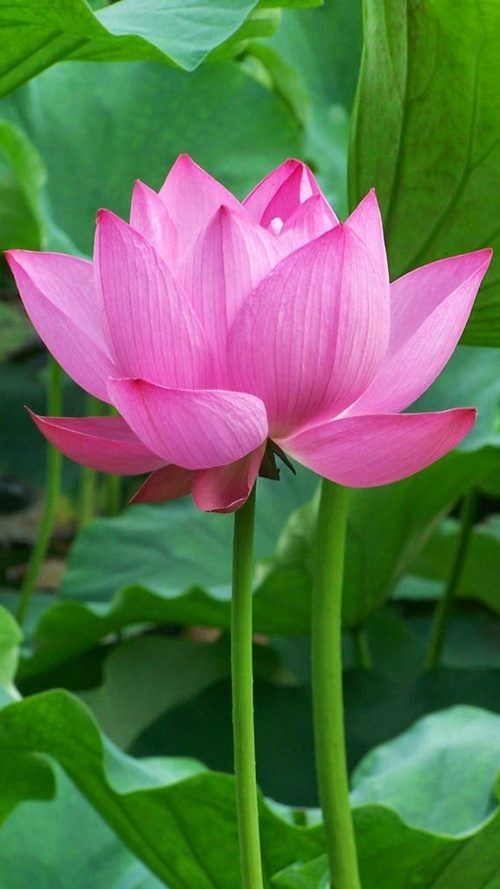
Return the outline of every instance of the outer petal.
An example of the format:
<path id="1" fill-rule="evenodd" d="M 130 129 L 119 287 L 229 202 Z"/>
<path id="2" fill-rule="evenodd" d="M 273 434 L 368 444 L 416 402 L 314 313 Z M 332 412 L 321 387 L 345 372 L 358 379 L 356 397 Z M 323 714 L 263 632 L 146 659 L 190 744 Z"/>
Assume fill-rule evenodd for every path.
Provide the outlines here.
<path id="1" fill-rule="evenodd" d="M 451 450 L 468 434 L 475 422 L 476 412 L 473 408 L 451 410 L 439 413 L 405 414 L 392 414 L 352 417 L 336 420 L 311 428 L 279 443 L 284 450 L 317 473 L 338 483 L 352 487 L 370 487 L 391 483 L 411 475 L 425 468 Z"/>
<path id="2" fill-rule="evenodd" d="M 177 260 L 177 234 L 173 223 L 162 200 L 156 192 L 138 179 L 133 188 L 130 221 L 130 225 L 151 243 L 159 255 L 166 263 L 171 270 L 175 267 Z"/>
<path id="3" fill-rule="evenodd" d="M 361 394 L 374 376 L 386 348 L 389 329 L 389 310 L 388 287 L 380 280 L 371 255 L 350 228 L 339 225 L 289 256 L 263 281 L 238 313 L 228 338 L 228 361 L 235 389 L 252 392 L 266 403 L 272 437 L 285 437 L 297 428 L 343 409 Z"/>
<path id="4" fill-rule="evenodd" d="M 146 480 L 131 499 L 130 503 L 152 503 L 169 501 L 190 494 L 195 473 L 191 470 L 184 469 L 171 465 L 167 465 L 153 472 Z"/>
<path id="5" fill-rule="evenodd" d="M 286 248 L 286 252 L 290 252 L 300 247 L 330 230 L 338 223 L 332 216 L 330 209 L 321 195 L 313 195 L 304 202 L 287 220 L 280 231 L 278 239 L 281 246 Z"/>
<path id="6" fill-rule="evenodd" d="M 216 390 L 175 390 L 156 386 L 142 380 L 110 380 L 110 392 L 113 402 L 140 439 L 166 462 L 188 469 L 202 469 L 225 465 L 241 458 L 259 446 L 267 438 L 267 420 L 264 404 L 258 399 L 245 393 Z"/>
<path id="7" fill-rule="evenodd" d="M 265 448 L 265 443 L 262 446 L 238 461 L 226 466 L 200 471 L 195 476 L 192 491 L 193 500 L 200 510 L 224 513 L 233 512 L 243 505 L 248 498 L 258 474 Z"/>
<path id="8" fill-rule="evenodd" d="M 310 169 L 299 160 L 289 159 L 265 177 L 252 191 L 243 202 L 245 207 L 256 221 L 267 228 L 275 218 L 285 221 L 309 198 L 313 195 L 321 195 L 321 191 Z M 327 213 L 329 212 L 334 223 L 338 222 L 337 218 L 323 197 Z"/>
<path id="9" fill-rule="evenodd" d="M 168 268 L 148 242 L 125 222 L 109 211 L 99 211 L 96 238 L 96 269 L 100 285 L 111 345 L 121 374 L 132 377 L 139 376 L 161 385 L 189 388 L 207 384 L 207 351 L 200 323 Z"/>
<path id="10" fill-rule="evenodd" d="M 186 154 L 178 157 L 171 169 L 159 193 L 160 197 L 164 203 L 178 233 L 178 242 L 180 251 L 184 250 L 197 232 L 206 225 L 213 213 L 223 204 L 233 209 L 240 207 L 239 201 L 220 183 L 207 173 Z"/>
<path id="11" fill-rule="evenodd" d="M 64 369 L 79 385 L 98 398 L 107 401 L 107 378 L 117 373 L 104 338 L 102 313 L 94 290 L 92 264 L 82 259 L 62 254 L 33 252 L 18 250 L 11 250 L 5 254 L 16 281 L 20 294 L 29 317 L 44 343 Z"/>
<path id="12" fill-rule="evenodd" d="M 391 287 L 391 335 L 388 350 L 376 376 L 368 388 L 346 413 L 350 415 L 402 410 L 417 399 L 432 383 L 446 364 L 457 344 L 468 318 L 479 287 L 491 260 L 491 250 L 485 249 L 473 253 L 441 260 L 411 272 L 393 283 Z"/>
<path id="13" fill-rule="evenodd" d="M 371 189 L 347 219 L 345 225 L 357 234 L 371 253 L 379 274 L 385 282 L 389 283 L 389 274 L 387 257 L 384 239 L 382 219 L 375 190 Z"/>
<path id="14" fill-rule="evenodd" d="M 212 348 L 217 384 L 223 384 L 225 379 L 226 353 L 226 340 L 229 327 L 245 299 L 255 287 L 279 261 L 283 254 L 276 238 L 241 213 L 232 211 L 226 207 L 221 207 L 211 219 L 205 229 L 201 231 L 186 254 L 179 270 L 179 280 L 202 322 L 203 329 Z"/>
<path id="15" fill-rule="evenodd" d="M 72 460 L 99 471 L 128 475 L 140 474 L 158 468 L 163 462 L 138 439 L 121 417 L 90 417 L 86 418 L 50 417 L 39 416 L 30 411 L 30 415 L 47 440 Z"/>

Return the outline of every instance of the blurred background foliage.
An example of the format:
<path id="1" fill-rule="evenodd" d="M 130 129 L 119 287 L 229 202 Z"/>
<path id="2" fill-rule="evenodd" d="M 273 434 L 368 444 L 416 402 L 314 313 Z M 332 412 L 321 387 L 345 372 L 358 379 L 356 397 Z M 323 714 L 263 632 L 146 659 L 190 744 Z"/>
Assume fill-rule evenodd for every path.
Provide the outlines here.
<path id="1" fill-rule="evenodd" d="M 499 69 L 500 8 L 487 0 L 364 0 L 329 0 L 317 7 L 306 1 L 189 0 L 180 7 L 164 0 L 123 0 L 110 4 L 77 0 L 14 0 L 0 9 L 0 246 L 91 254 L 95 211 L 102 205 L 127 216 L 132 182 L 139 177 L 157 189 L 177 154 L 187 151 L 242 198 L 258 178 L 291 154 L 308 161 L 341 216 L 374 184 L 382 204 L 392 277 L 435 258 L 498 243 L 500 126 Z M 13 619 L 44 504 L 45 445 L 21 408 L 24 403 L 43 413 L 47 396 L 46 356 L 22 310 L 4 264 L 0 270 L 0 602 L 0 770 L 5 789 L 0 805 L 0 884 L 15 887 L 87 887 L 89 872 L 96 887 L 233 889 L 237 882 L 231 778 L 231 759 L 229 648 L 231 518 L 201 514 L 187 501 L 157 506 L 125 506 L 138 481 L 110 482 L 65 462 L 54 526 L 21 636 Z M 458 450 L 416 477 L 385 488 L 353 492 L 349 522 L 344 624 L 347 731 L 363 886 L 372 889 L 499 887 L 500 870 L 498 798 L 500 749 L 500 288 L 496 258 L 454 359 L 417 406 L 419 410 L 477 404 L 478 426 Z M 262 802 L 266 875 L 276 887 L 314 889 L 326 885 L 314 777 L 308 642 L 311 545 L 317 479 L 305 471 L 260 483 L 254 610 L 258 770 L 262 793 L 281 803 Z M 430 652 L 437 605 L 453 597 L 442 644 Z M 79 414 L 91 406 L 67 379 L 63 384 L 64 413 Z"/>

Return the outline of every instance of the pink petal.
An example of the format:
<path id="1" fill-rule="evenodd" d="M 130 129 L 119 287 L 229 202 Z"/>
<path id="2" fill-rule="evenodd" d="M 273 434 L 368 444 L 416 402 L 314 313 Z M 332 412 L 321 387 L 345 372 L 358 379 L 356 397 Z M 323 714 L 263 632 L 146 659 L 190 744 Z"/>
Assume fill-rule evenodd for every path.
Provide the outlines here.
<path id="1" fill-rule="evenodd" d="M 152 244 L 152 245 L 171 270 L 175 267 L 177 259 L 177 234 L 173 223 L 169 216 L 164 203 L 155 191 L 140 181 L 136 181 L 133 189 L 130 221 L 130 225 Z"/>
<path id="2" fill-rule="evenodd" d="M 289 159 L 265 177 L 253 190 L 243 202 L 245 207 L 255 220 L 267 229 L 275 218 L 285 221 L 312 195 L 321 194 L 321 191 L 310 169 L 299 160 Z M 334 223 L 338 222 L 337 218 L 325 199 L 325 204 Z"/>
<path id="3" fill-rule="evenodd" d="M 346 226 L 338 226 L 290 255 L 260 284 L 238 313 L 228 339 L 228 362 L 235 390 L 250 392 L 262 399 L 266 405 L 272 437 L 284 437 L 307 423 L 335 413 L 349 405 L 368 385 L 375 373 L 386 348 L 389 329 L 389 310 L 388 287 L 380 280 L 371 255 L 356 235 Z"/>
<path id="4" fill-rule="evenodd" d="M 140 474 L 157 468 L 164 463 L 142 444 L 121 417 L 94 417 L 76 418 L 39 416 L 30 411 L 30 415 L 46 439 L 68 457 L 76 462 L 99 471 L 128 475 Z"/>
<path id="5" fill-rule="evenodd" d="M 212 348 L 217 384 L 225 384 L 226 342 L 228 329 L 241 305 L 255 287 L 278 262 L 283 254 L 275 237 L 241 213 L 222 206 L 211 219 L 205 229 L 201 231 L 186 254 L 179 268 L 179 280 L 202 323 L 203 329 Z"/>
<path id="6" fill-rule="evenodd" d="M 345 224 L 358 235 L 372 255 L 380 276 L 384 281 L 389 282 L 389 272 L 384 237 L 382 219 L 375 190 L 371 189 L 347 219 Z"/>
<path id="7" fill-rule="evenodd" d="M 469 432 L 474 424 L 476 416 L 476 410 L 467 408 L 451 410 L 439 413 L 405 414 L 392 414 L 352 417 L 332 421 L 312 428 L 280 442 L 284 450 L 318 474 L 338 483 L 352 487 L 370 487 L 392 483 L 420 471 L 453 449 Z"/>
<path id="8" fill-rule="evenodd" d="M 487 249 L 472 253 L 440 260 L 413 271 L 391 284 L 391 335 L 387 353 L 372 383 L 346 413 L 351 415 L 402 410 L 417 399 L 432 383 L 446 364 L 458 342 L 467 321 L 479 287 L 491 260 L 491 251 Z"/>
<path id="9" fill-rule="evenodd" d="M 96 238 L 96 268 L 109 330 L 109 338 L 121 375 L 129 377 L 142 377 L 161 385 L 190 388 L 206 384 L 208 355 L 200 323 L 172 274 L 151 245 L 129 225 L 109 211 L 99 211 Z"/>
<path id="10" fill-rule="evenodd" d="M 189 155 L 180 155 L 172 167 L 159 193 L 160 197 L 164 203 L 178 233 L 179 250 L 184 250 L 198 231 L 205 226 L 215 211 L 223 204 L 233 209 L 240 207 L 239 201 L 220 183 L 194 162 Z"/>
<path id="11" fill-rule="evenodd" d="M 199 509 L 210 512 L 228 513 L 233 512 L 243 505 L 247 499 L 255 483 L 265 449 L 265 443 L 261 447 L 239 460 L 227 466 L 213 468 L 198 472 L 195 476 L 192 491 L 193 500 Z"/>
<path id="12" fill-rule="evenodd" d="M 278 239 L 281 246 L 286 248 L 286 252 L 290 252 L 300 247 L 330 230 L 338 223 L 332 218 L 331 211 L 322 195 L 313 195 L 304 202 L 286 221 L 281 229 Z"/>
<path id="13" fill-rule="evenodd" d="M 156 386 L 142 380 L 123 379 L 110 381 L 110 392 L 113 402 L 140 439 L 166 462 L 188 469 L 202 469 L 225 465 L 241 458 L 260 445 L 267 438 L 267 420 L 264 405 L 259 399 L 245 393 L 216 390 L 175 390 Z"/>
<path id="14" fill-rule="evenodd" d="M 107 401 L 107 378 L 111 375 L 116 375 L 116 370 L 104 338 L 102 313 L 94 289 L 92 264 L 85 260 L 63 254 L 41 253 L 13 249 L 5 254 L 16 281 L 25 308 L 33 324 L 44 343 L 70 377 L 90 393 L 102 400 Z"/>
<path id="15" fill-rule="evenodd" d="M 165 502 L 185 496 L 191 492 L 195 472 L 171 465 L 155 470 L 146 480 L 131 499 L 129 503 L 148 503 Z"/>

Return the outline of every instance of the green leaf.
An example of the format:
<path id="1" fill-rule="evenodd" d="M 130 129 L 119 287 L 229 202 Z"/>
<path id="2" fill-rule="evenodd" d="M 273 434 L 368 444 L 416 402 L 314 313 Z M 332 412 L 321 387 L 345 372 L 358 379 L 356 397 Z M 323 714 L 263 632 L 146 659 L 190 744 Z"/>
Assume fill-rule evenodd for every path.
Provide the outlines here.
<path id="1" fill-rule="evenodd" d="M 42 220 L 40 203 L 42 187 L 45 181 L 45 172 L 43 164 L 36 150 L 20 129 L 9 122 L 0 120 L 0 250 L 5 250 L 15 246 L 27 249 L 40 249 L 42 240 Z"/>
<path id="2" fill-rule="evenodd" d="M 497 87 L 500 71 L 498 36 L 500 28 L 500 5 L 483 0 L 473 3 L 450 0 L 432 0 L 403 4 L 398 0 L 365 0 L 365 45 L 356 106 L 350 156 L 350 203 L 358 201 L 372 186 L 376 186 L 383 213 L 391 270 L 394 277 L 434 259 L 483 247 L 498 245 L 500 234 L 498 222 L 491 209 L 500 199 L 497 171 L 500 163 L 500 98 Z M 482 345 L 500 346 L 500 276 L 498 255 L 481 290 L 464 336 L 467 342 Z"/>
<path id="3" fill-rule="evenodd" d="M 55 66 L 3 103 L 3 113 L 23 129 L 39 151 L 47 169 L 46 210 L 53 224 L 84 253 L 91 253 L 97 208 L 105 206 L 128 218 L 131 189 L 136 178 L 140 178 L 158 189 L 177 155 L 186 151 L 239 195 L 243 195 L 283 157 L 300 153 L 299 125 L 288 107 L 276 95 L 264 88 L 233 62 L 220 62 L 205 67 L 190 75 L 150 63 L 97 65 L 84 63 Z"/>
<path id="4" fill-rule="evenodd" d="M 70 886 L 74 889 L 88 889 L 91 872 L 93 889 L 161 889 L 162 883 L 136 858 L 125 847 L 59 767 L 46 765 L 50 776 L 53 770 L 56 781 L 56 795 L 50 803 L 25 802 L 14 811 L 1 829 L 0 884 L 7 887 L 29 887 L 35 889 Z"/>
<path id="5" fill-rule="evenodd" d="M 189 0 L 181 6 L 170 0 L 124 0 L 93 12 L 84 0 L 65 0 L 54 3 L 49 0 L 12 0 L 0 10 L 0 30 L 2 49 L 2 74 L 0 78 L 0 95 L 4 95 L 60 59 L 82 59 L 102 61 L 127 60 L 156 60 L 188 70 L 194 70 L 209 53 L 237 32 L 256 5 L 257 0 L 218 0 L 212 3 L 205 0 Z"/>
<path id="6" fill-rule="evenodd" d="M 475 828 L 492 814 L 495 804 L 492 794 L 494 779 L 500 768 L 500 716 L 478 708 L 461 706 L 430 715 L 420 720 L 401 736 L 370 752 L 357 767 L 352 778 L 352 801 L 354 805 L 380 803 L 396 811 L 407 824 L 441 834 L 460 834 Z"/>
<path id="7" fill-rule="evenodd" d="M 3 756 L 12 752 L 46 754 L 57 762 L 127 847 L 172 889 L 233 889 L 239 880 L 235 805 L 233 780 L 228 776 L 207 773 L 196 762 L 161 760 L 138 761 L 120 753 L 101 737 L 96 725 L 83 705 L 66 693 L 54 691 L 9 705 L 0 712 L 0 747 Z M 276 814 L 262 801 L 261 810 L 261 826 L 265 865 L 268 876 L 298 858 L 313 858 L 322 850 L 319 828 L 298 828 Z"/>
<path id="8" fill-rule="evenodd" d="M 54 691 L 12 704 L 0 711 L 0 749 L 3 759 L 14 753 L 19 757 L 43 755 L 58 764 L 119 839 L 172 889 L 233 889 L 238 883 L 238 863 L 233 781 L 230 777 L 207 772 L 194 761 L 174 759 L 135 760 L 123 754 L 103 738 L 84 706 L 65 692 Z M 444 889 L 452 878 L 457 889 L 483 884 L 493 889 L 500 864 L 498 815 L 478 827 L 473 833 L 456 838 L 417 829 L 404 823 L 396 813 L 379 805 L 364 805 L 355 810 L 355 823 L 363 886 L 374 889 L 383 885 L 393 889 L 405 889 L 411 876 L 416 889 Z M 315 861 L 322 852 L 321 826 L 299 826 L 292 811 L 261 802 L 261 826 L 266 878 L 299 862 Z M 58 777 L 58 799 L 46 810 L 44 872 L 52 873 L 55 855 L 62 855 L 77 880 L 82 881 L 82 857 L 86 850 L 96 855 L 96 828 L 85 805 L 80 830 L 89 825 L 89 850 L 84 836 L 80 853 L 60 847 L 64 834 L 55 830 L 54 818 L 60 812 L 60 827 L 70 816 L 66 808 L 68 799 L 80 814 L 81 802 Z M 131 861 L 103 830 L 104 849 L 97 844 L 98 862 L 106 854 L 108 885 L 113 888 L 119 866 L 128 874 Z M 19 873 L 20 864 L 7 857 L 6 873 Z M 471 793 L 476 798 L 484 793 L 483 784 L 474 783 Z M 413 748 L 408 763 L 409 788 L 413 777 Z M 302 885 L 284 882 L 286 874 L 281 874 L 275 885 Z M 134 870 L 134 878 L 144 880 L 141 869 Z M 301 822 L 308 821 L 308 813 L 302 812 Z M 399 805 L 407 805 L 401 792 Z M 466 772 L 462 769 L 461 782 L 465 782 Z M 43 838 L 42 821 L 37 821 Z M 38 836 L 32 851 L 37 852 Z M 475 719 L 478 711 L 468 715 Z"/>
<path id="9" fill-rule="evenodd" d="M 432 834 L 409 827 L 394 813 L 381 807 L 366 806 L 355 812 L 355 820 L 358 854 L 363 889 L 406 889 L 410 886 L 414 889 L 471 889 L 476 886 L 485 889 L 497 889 L 500 872 L 500 814 L 494 815 L 486 824 L 475 831 L 460 838 L 453 838 Z M 328 886 L 326 855 L 311 863 L 297 864 L 274 876 L 273 885 L 282 889 L 324 889 Z"/>

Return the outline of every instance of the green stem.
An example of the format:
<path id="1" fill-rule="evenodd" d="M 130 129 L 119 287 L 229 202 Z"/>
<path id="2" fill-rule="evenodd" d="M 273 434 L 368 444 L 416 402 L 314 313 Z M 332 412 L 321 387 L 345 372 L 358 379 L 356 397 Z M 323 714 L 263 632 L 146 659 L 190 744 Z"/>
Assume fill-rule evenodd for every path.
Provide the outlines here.
<path id="1" fill-rule="evenodd" d="M 80 471 L 80 480 L 78 496 L 78 524 L 80 529 L 84 528 L 94 518 L 95 514 L 97 491 L 97 481 L 98 473 L 94 470 L 87 467 L 82 467 Z M 85 413 L 86 417 L 95 416 L 101 415 L 102 402 L 93 396 L 89 395 L 86 400 L 86 408 Z"/>
<path id="2" fill-rule="evenodd" d="M 432 622 L 429 642 L 425 664 L 425 669 L 430 670 L 436 667 L 440 660 L 447 626 L 465 563 L 472 530 L 477 510 L 478 493 L 476 489 L 472 488 L 463 501 L 460 516 L 461 529 L 449 578 L 444 591 L 436 606 Z"/>
<path id="3" fill-rule="evenodd" d="M 317 778 L 323 814 L 331 889 L 359 889 L 360 885 L 353 826 L 350 805 L 344 732 L 341 643 L 341 613 L 345 542 L 348 507 L 348 489 L 323 479 L 317 524 L 312 603 L 312 675 Z"/>
<path id="4" fill-rule="evenodd" d="M 367 635 L 365 630 L 362 626 L 353 631 L 353 637 L 357 655 L 358 665 L 359 666 L 367 670 L 371 670 L 373 665 L 370 648 Z"/>
<path id="5" fill-rule="evenodd" d="M 56 448 L 47 443 L 45 479 L 45 495 L 43 512 L 34 546 L 31 553 L 28 565 L 21 587 L 17 616 L 18 622 L 22 626 L 25 620 L 41 567 L 46 555 L 52 534 L 61 489 L 62 455 Z M 49 415 L 62 415 L 62 372 L 58 365 L 53 358 L 49 357 L 48 362 L 47 403 L 47 411 Z"/>
<path id="6" fill-rule="evenodd" d="M 263 889 L 259 831 L 257 785 L 256 781 L 253 712 L 252 616 L 253 544 L 255 505 L 255 487 L 247 501 L 235 514 L 233 546 L 233 579 L 231 633 L 234 759 L 241 872 L 241 886 L 245 889 Z"/>

